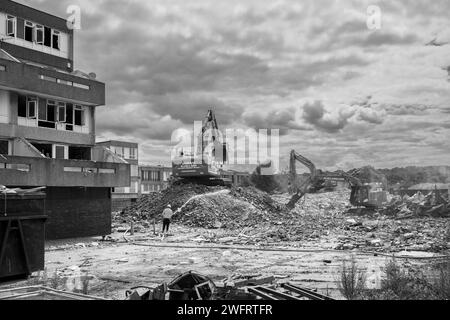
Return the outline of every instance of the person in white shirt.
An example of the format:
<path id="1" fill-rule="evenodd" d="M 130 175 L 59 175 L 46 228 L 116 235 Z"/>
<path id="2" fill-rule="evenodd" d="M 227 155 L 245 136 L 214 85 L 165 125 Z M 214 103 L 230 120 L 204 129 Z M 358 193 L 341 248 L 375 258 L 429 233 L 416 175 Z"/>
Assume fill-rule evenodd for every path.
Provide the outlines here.
<path id="1" fill-rule="evenodd" d="M 163 235 L 166 235 L 166 231 L 167 233 L 169 231 L 169 227 L 171 220 L 171 219 L 174 214 L 171 208 L 171 206 L 169 203 L 164 210 L 163 210 L 162 216 L 163 214 L 163 230 L 162 228 Z"/>

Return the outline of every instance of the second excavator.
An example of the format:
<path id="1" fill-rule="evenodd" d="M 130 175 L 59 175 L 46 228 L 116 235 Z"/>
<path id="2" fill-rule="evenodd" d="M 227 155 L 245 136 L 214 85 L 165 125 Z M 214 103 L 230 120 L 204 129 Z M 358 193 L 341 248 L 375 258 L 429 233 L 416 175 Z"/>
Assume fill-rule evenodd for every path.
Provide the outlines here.
<path id="1" fill-rule="evenodd" d="M 371 184 L 367 183 L 365 184 L 358 178 L 342 171 L 340 171 L 333 173 L 324 173 L 320 170 L 318 170 L 312 161 L 292 150 L 290 154 L 289 175 L 289 187 L 290 191 L 293 195 L 289 202 L 286 204 L 287 208 L 292 210 L 300 199 L 303 198 L 306 193 L 319 190 L 325 185 L 324 182 L 331 182 L 344 181 L 348 183 L 351 188 L 350 203 L 354 206 L 358 207 L 375 208 L 382 206 L 386 202 L 387 194 L 382 188 L 375 186 L 379 183 Z M 299 183 L 297 178 L 296 165 L 297 160 L 309 169 L 310 173 L 306 179 Z"/>

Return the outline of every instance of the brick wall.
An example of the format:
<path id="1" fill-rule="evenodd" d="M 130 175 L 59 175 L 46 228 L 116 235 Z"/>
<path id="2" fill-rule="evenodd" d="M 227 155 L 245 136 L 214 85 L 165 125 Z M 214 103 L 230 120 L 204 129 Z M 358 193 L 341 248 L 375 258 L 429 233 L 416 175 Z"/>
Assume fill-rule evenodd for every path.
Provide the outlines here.
<path id="1" fill-rule="evenodd" d="M 47 195 L 46 202 L 46 212 L 48 216 L 46 227 L 46 239 L 58 239 L 109 235 L 111 232 L 111 205 L 110 188 L 95 188 L 73 187 L 49 187 L 45 190 Z"/>
<path id="2" fill-rule="evenodd" d="M 132 203 L 135 203 L 135 201 L 133 202 L 132 199 L 112 199 L 112 212 L 119 212 L 126 208 L 127 207 L 129 207 Z"/>

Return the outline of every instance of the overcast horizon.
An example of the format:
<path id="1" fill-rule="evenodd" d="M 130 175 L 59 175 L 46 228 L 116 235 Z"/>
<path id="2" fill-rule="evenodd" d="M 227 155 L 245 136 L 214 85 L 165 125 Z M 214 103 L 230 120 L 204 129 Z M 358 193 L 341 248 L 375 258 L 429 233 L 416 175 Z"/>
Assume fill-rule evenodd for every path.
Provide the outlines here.
<path id="1" fill-rule="evenodd" d="M 79 5 L 81 9 L 81 30 L 75 32 L 75 69 L 96 73 L 99 81 L 106 82 L 106 105 L 96 109 L 96 126 L 97 140 L 121 140 L 139 142 L 139 158 L 145 163 L 170 165 L 170 141 L 172 132 L 178 128 L 191 128 L 194 121 L 202 121 L 211 106 L 215 110 L 220 129 L 233 128 L 280 129 L 280 151 L 284 168 L 291 148 L 309 158 L 320 168 L 334 170 L 372 165 L 378 168 L 437 165 L 450 165 L 450 17 L 450 1 L 311 1 L 224 1 L 66 0 L 22 0 L 16 1 L 67 19 L 68 5 Z M 369 31 L 367 9 L 371 4 L 381 8 L 381 28 Z"/>

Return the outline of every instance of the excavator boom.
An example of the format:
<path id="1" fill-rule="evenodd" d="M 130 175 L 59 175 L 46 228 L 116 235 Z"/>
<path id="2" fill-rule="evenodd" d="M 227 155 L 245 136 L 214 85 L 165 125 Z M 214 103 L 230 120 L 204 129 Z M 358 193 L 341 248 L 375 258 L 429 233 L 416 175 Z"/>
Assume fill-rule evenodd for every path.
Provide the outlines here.
<path id="1" fill-rule="evenodd" d="M 299 154 L 293 149 L 290 154 L 289 179 L 290 189 L 295 193 L 290 200 L 286 205 L 287 208 L 291 210 L 295 207 L 295 205 L 308 191 L 311 186 L 315 183 L 317 176 L 317 170 L 314 164 L 310 160 L 303 156 Z M 298 186 L 296 186 L 297 182 L 296 164 L 296 160 L 307 167 L 310 171 L 310 176 Z"/>

